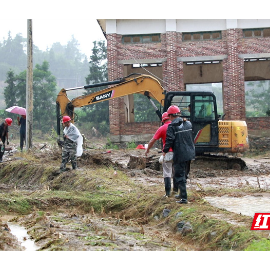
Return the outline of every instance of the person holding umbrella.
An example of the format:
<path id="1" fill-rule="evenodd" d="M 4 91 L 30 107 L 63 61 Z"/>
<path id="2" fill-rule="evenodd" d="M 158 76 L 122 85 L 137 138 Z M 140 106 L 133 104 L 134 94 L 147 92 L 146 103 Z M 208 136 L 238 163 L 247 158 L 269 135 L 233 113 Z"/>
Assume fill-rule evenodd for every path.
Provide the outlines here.
<path id="1" fill-rule="evenodd" d="M 23 149 L 23 145 L 25 141 L 26 135 L 26 115 L 21 115 L 21 117 L 18 116 L 17 118 L 18 126 L 20 126 L 20 145 L 21 153 Z"/>
<path id="2" fill-rule="evenodd" d="M 0 162 L 2 162 L 2 160 L 5 150 L 5 142 L 7 139 L 7 145 L 9 145 L 8 136 L 8 126 L 10 126 L 11 125 L 13 120 L 10 118 L 6 118 L 4 122 L 0 125 L 0 143 L 1 141 L 0 148 Z"/>
<path id="3" fill-rule="evenodd" d="M 20 117 L 17 117 L 18 124 L 20 127 L 20 146 L 21 152 L 23 149 L 23 144 L 26 138 L 26 109 L 22 107 L 17 106 L 13 106 L 8 108 L 7 107 L 6 111 L 14 114 L 18 114 L 21 115 L 21 119 Z"/>

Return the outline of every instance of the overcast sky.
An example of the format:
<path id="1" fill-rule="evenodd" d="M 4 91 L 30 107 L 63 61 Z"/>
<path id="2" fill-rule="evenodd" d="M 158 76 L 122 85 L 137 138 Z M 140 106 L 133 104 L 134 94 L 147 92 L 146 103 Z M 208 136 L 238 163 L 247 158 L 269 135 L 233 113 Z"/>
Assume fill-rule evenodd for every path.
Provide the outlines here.
<path id="1" fill-rule="evenodd" d="M 47 46 L 49 49 L 54 42 L 59 42 L 64 46 L 71 38 L 73 34 L 76 40 L 77 39 L 80 45 L 79 49 L 89 58 L 94 40 L 106 40 L 96 19 L 92 19 L 32 19 L 33 41 L 34 45 L 38 46 L 42 50 L 46 50 Z M 0 19 L 0 40 L 7 39 L 8 33 L 10 30 L 13 38 L 17 35 L 15 34 L 21 33 L 23 37 L 27 38 L 27 19 Z"/>

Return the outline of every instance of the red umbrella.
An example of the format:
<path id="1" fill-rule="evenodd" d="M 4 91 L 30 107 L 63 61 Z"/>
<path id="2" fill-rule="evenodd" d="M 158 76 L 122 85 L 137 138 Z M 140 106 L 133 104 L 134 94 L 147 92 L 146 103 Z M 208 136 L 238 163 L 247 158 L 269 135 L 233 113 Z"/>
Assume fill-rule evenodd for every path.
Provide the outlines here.
<path id="1" fill-rule="evenodd" d="M 22 107 L 17 106 L 13 106 L 11 107 L 6 109 L 6 111 L 12 113 L 22 115 L 26 115 L 26 109 Z"/>

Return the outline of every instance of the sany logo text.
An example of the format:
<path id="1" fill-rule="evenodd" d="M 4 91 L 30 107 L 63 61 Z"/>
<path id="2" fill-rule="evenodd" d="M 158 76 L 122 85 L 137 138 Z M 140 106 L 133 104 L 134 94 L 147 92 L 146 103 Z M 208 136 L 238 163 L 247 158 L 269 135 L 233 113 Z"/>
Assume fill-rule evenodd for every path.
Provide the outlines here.
<path id="1" fill-rule="evenodd" d="M 253 221 L 251 228 L 251 230 L 270 230 L 270 213 L 255 213 Z"/>

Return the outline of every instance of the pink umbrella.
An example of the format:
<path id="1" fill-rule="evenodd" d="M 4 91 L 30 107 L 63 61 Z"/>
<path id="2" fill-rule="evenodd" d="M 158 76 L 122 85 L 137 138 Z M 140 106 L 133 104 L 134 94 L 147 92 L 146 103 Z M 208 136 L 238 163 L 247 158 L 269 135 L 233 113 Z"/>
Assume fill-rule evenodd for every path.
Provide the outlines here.
<path id="1" fill-rule="evenodd" d="M 6 109 L 6 111 L 12 113 L 22 115 L 26 115 L 26 109 L 22 107 L 17 106 L 13 106 L 11 107 Z"/>

